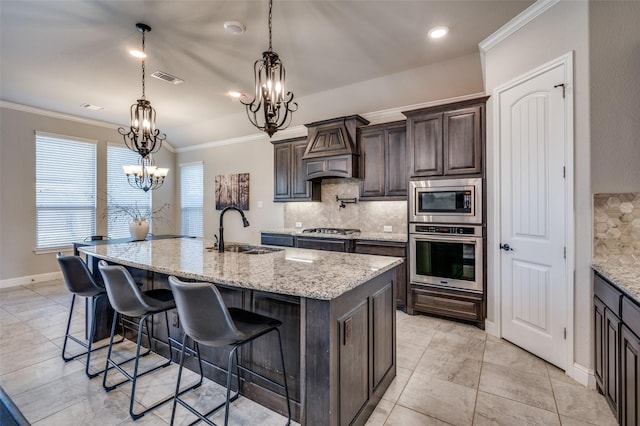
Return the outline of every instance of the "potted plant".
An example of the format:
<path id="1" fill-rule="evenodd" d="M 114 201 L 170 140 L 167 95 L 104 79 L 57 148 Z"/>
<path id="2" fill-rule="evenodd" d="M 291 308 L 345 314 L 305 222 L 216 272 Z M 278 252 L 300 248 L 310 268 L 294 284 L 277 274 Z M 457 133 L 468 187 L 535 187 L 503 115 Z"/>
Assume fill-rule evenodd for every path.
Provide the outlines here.
<path id="1" fill-rule="evenodd" d="M 115 203 L 110 203 L 105 213 L 107 219 L 109 224 L 128 222 L 129 229 L 131 236 L 134 241 L 141 241 L 145 239 L 149 230 L 150 221 L 162 222 L 167 219 L 167 215 L 171 204 L 165 203 L 159 207 L 154 209 L 147 207 L 139 207 L 137 201 L 132 205 L 123 205 Z"/>

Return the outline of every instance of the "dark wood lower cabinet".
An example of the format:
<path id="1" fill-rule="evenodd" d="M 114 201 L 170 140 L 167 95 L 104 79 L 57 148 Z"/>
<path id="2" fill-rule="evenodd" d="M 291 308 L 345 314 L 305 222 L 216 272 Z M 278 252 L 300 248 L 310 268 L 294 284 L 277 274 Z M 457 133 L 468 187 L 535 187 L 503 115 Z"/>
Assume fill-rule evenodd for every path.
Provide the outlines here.
<path id="1" fill-rule="evenodd" d="M 399 257 L 405 259 L 404 263 L 396 269 L 396 302 L 398 307 L 406 307 L 407 303 L 407 247 L 406 243 L 400 242 L 372 240 L 355 240 L 354 251 L 356 253 Z"/>
<path id="2" fill-rule="evenodd" d="M 620 424 L 624 426 L 637 426 L 640 419 L 638 407 L 640 403 L 640 304 L 630 298 L 602 276 L 594 274 L 594 317 L 595 375 L 597 388 L 604 396 Z"/>

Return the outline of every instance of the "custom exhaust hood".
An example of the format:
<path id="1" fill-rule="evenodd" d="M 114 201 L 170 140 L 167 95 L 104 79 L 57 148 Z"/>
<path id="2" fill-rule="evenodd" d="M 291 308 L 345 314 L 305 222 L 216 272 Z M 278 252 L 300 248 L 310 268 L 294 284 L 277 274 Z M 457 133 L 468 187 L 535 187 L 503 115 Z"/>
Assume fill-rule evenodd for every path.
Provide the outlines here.
<path id="1" fill-rule="evenodd" d="M 369 121 L 357 115 L 353 115 L 311 123 L 305 125 L 308 129 L 308 143 L 303 158 L 306 180 L 329 178 L 359 178 L 358 162 L 359 154 L 359 147 L 357 143 L 356 133 L 358 127 L 369 124 Z"/>

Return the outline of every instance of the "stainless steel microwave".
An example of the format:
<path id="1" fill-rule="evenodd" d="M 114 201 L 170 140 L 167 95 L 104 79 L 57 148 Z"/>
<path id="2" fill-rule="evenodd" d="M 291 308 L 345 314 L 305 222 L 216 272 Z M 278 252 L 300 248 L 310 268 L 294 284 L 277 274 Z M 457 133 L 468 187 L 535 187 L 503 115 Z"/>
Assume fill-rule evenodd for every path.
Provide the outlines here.
<path id="1" fill-rule="evenodd" d="M 440 179 L 414 180 L 410 181 L 409 207 L 410 211 L 410 222 L 429 223 L 439 223 L 482 224 L 483 220 L 482 196 L 483 192 L 482 185 L 482 178 L 462 178 L 460 179 Z"/>

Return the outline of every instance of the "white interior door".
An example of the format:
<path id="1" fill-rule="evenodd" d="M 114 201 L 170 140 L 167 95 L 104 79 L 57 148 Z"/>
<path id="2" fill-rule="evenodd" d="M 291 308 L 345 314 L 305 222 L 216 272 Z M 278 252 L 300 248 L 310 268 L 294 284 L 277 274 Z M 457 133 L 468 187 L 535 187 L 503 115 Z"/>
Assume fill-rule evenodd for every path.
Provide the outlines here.
<path id="1" fill-rule="evenodd" d="M 566 139 L 567 117 L 565 113 L 565 64 L 558 64 L 518 83 L 499 94 L 500 180 L 500 186 L 501 286 L 501 329 L 504 338 L 563 369 L 567 368 L 567 342 L 566 338 L 568 285 L 566 267 L 566 210 L 569 205 L 565 183 Z"/>

